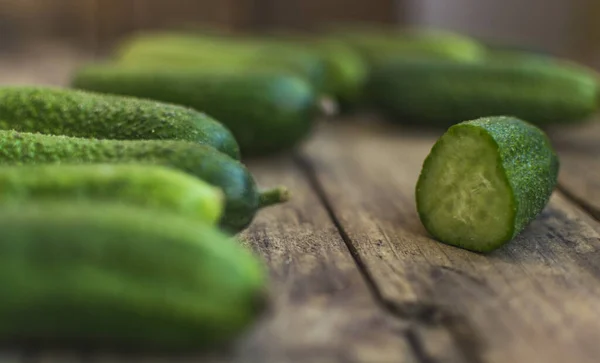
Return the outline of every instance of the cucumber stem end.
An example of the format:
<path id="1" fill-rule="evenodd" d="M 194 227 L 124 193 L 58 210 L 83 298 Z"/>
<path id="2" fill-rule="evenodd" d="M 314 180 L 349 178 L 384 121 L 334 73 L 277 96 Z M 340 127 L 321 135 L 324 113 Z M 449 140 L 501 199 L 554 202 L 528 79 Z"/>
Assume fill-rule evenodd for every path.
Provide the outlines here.
<path id="1" fill-rule="evenodd" d="M 260 196 L 260 203 L 259 201 L 260 208 L 263 208 L 277 204 L 284 203 L 290 199 L 290 194 L 289 190 L 285 187 L 281 186 L 276 188 L 270 189 L 262 192 Z"/>

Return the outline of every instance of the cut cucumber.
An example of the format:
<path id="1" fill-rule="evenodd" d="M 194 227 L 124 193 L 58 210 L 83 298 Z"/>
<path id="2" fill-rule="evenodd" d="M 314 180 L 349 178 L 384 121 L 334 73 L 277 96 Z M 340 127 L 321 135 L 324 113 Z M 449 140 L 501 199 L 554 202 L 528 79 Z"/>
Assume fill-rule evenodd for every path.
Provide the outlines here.
<path id="1" fill-rule="evenodd" d="M 437 141 L 424 163 L 416 188 L 416 200 L 419 216 L 424 226 L 433 237 L 444 243 L 477 252 L 489 252 L 501 246 L 515 237 L 544 209 L 556 185 L 559 166 L 559 161 L 546 135 L 538 128 L 518 118 L 499 116 L 466 121 L 453 126 Z"/>

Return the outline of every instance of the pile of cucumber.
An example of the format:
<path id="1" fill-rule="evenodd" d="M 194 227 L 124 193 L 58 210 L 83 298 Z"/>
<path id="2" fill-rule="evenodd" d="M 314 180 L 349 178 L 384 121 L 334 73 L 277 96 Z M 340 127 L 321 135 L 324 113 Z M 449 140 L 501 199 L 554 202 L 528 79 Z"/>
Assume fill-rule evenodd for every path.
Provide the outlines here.
<path id="1" fill-rule="evenodd" d="M 393 122 L 446 129 L 425 161 L 415 190 L 418 213 L 428 232 L 439 241 L 473 251 L 490 253 L 516 237 L 545 207 L 556 184 L 559 161 L 542 127 L 586 121 L 597 111 L 597 74 L 583 66 L 547 56 L 493 49 L 467 37 L 449 33 L 362 29 L 340 29 L 317 35 L 238 36 L 217 34 L 165 32 L 136 35 L 121 44 L 110 59 L 83 66 L 74 73 L 70 87 L 30 86 L 0 86 L 0 223 L 4 235 L 0 242 L 0 339 L 11 341 L 80 342 L 174 350 L 208 348 L 235 339 L 262 313 L 268 293 L 267 271 L 259 259 L 234 237 L 250 225 L 259 210 L 288 200 L 286 187 L 261 190 L 243 162 L 246 158 L 292 151 L 308 138 L 327 105 L 335 104 L 342 114 L 373 108 Z"/>
<path id="2" fill-rule="evenodd" d="M 0 211 L 5 234 L 0 243 L 0 321 L 0 339 L 13 342 L 42 342 L 98 344 L 128 348 L 197 349 L 227 342 L 243 332 L 261 313 L 267 298 L 267 273 L 259 258 L 243 247 L 234 235 L 249 226 L 259 209 L 286 201 L 288 196 L 284 186 L 261 191 L 240 158 L 239 144 L 227 127 L 210 116 L 187 107 L 145 99 L 96 93 L 66 88 L 42 86 L 2 86 L 0 90 Z"/>

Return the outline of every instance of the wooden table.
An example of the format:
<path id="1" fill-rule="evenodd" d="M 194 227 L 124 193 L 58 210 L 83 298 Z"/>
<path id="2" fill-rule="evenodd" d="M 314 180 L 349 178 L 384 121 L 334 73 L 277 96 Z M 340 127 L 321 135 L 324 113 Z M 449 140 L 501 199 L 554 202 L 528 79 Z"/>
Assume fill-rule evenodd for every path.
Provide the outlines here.
<path id="1" fill-rule="evenodd" d="M 23 352 L 6 351 L 0 355 L 0 363 L 43 362 L 116 362 L 224 362 L 263 363 L 310 362 L 421 363 L 454 362 L 477 363 L 600 362 L 600 223 L 596 218 L 600 218 L 600 123 L 550 132 L 561 159 L 560 185 L 542 215 L 511 243 L 489 255 L 476 254 L 438 243 L 428 237 L 415 212 L 414 187 L 423 160 L 438 135 L 402 128 L 365 116 L 325 121 L 296 154 L 248 162 L 262 187 L 284 184 L 294 193 L 291 202 L 261 211 L 242 239 L 269 265 L 271 273 L 271 307 L 255 326 L 224 352 L 195 357 L 162 358 L 122 356 L 103 352 L 47 352 L 31 347 Z M 72 55 L 45 60 L 44 67 L 37 61 L 0 61 L 3 82 L 59 84 L 65 83 L 69 68 L 76 64 Z"/>

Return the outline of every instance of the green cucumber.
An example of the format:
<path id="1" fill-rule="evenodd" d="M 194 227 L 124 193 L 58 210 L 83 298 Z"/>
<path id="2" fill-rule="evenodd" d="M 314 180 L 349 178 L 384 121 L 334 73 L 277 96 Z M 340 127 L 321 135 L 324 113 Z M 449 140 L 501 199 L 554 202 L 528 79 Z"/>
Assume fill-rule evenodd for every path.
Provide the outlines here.
<path id="1" fill-rule="evenodd" d="M 163 140 L 170 139 L 202 143 L 210 145 L 234 158 L 239 159 L 239 146 L 230 131 L 219 122 L 207 115 L 182 106 L 129 97 L 107 95 L 64 88 L 44 86 L 2 86 L 0 90 L 0 129 L 91 138 L 124 140 L 133 139 Z"/>
<path id="2" fill-rule="evenodd" d="M 4 166 L 0 167 L 0 205 L 45 200 L 60 200 L 109 201 L 147 208 L 154 208 L 179 214 L 209 224 L 217 224 L 224 210 L 224 197 L 221 190 L 197 178 L 178 170 L 161 166 L 134 164 L 92 164 L 72 165 L 65 164 L 61 165 L 38 165 Z"/>
<path id="3" fill-rule="evenodd" d="M 418 29 L 400 29 L 381 27 L 346 27 L 329 32 L 329 37 L 344 42 L 359 52 L 365 61 L 370 65 L 389 59 L 421 58 L 444 59 L 457 62 L 476 62 L 484 57 L 486 48 L 479 42 L 472 38 L 460 34 L 447 31 Z"/>
<path id="4" fill-rule="evenodd" d="M 307 47 L 300 47 L 295 44 L 261 37 L 247 36 L 218 35 L 213 33 L 173 32 L 156 31 L 135 35 L 127 39 L 118 46 L 113 59 L 116 64 L 123 66 L 143 67 L 190 68 L 213 71 L 228 70 L 239 72 L 258 70 L 276 70 L 290 72 L 310 83 L 314 89 L 320 92 L 327 92 L 325 86 L 327 69 L 324 61 Z"/>
<path id="5" fill-rule="evenodd" d="M 0 339 L 6 343 L 30 343 L 66 347 L 91 346 L 159 351 L 203 350 L 218 344 L 226 344 L 247 330 L 266 306 L 266 274 L 260 260 L 235 240 L 211 226 L 167 213 L 111 203 L 63 202 L 17 203 L 0 207 L 0 228 L 4 236 L 0 239 Z"/>
<path id="6" fill-rule="evenodd" d="M 64 136 L 24 133 L 13 131 L 0 131 L 0 164 L 7 165 L 45 164 L 122 163 L 131 163 L 160 165 L 184 171 L 221 189 L 225 196 L 225 211 L 218 225 L 229 231 L 237 232 L 249 225 L 260 208 L 285 201 L 287 197 L 286 189 L 278 188 L 260 193 L 251 174 L 242 163 L 206 145 L 181 141 L 165 140 L 104 140 L 77 138 Z"/>
<path id="7" fill-rule="evenodd" d="M 527 65 L 533 67 L 539 65 L 543 67 L 551 65 L 558 66 L 571 69 L 575 72 L 582 73 L 586 73 L 591 77 L 596 79 L 597 82 L 600 78 L 598 71 L 588 66 L 571 59 L 532 51 L 518 50 L 489 50 L 485 62 L 494 64 L 499 63 L 507 63 Z"/>
<path id="8" fill-rule="evenodd" d="M 367 91 L 371 105 L 383 112 L 389 119 L 401 123 L 410 123 L 444 128 L 459 122 L 492 115 L 510 115 L 521 118 L 539 126 L 545 125 L 574 123 L 587 121 L 598 110 L 598 83 L 595 76 L 586 71 L 552 62 L 534 62 L 530 63 L 510 62 L 497 63 L 485 62 L 470 64 L 435 60 L 395 60 L 381 63 L 373 70 Z"/>
<path id="9" fill-rule="evenodd" d="M 75 74 L 72 83 L 72 87 L 97 92 L 133 96 L 180 104 L 205 112 L 218 119 L 230 129 L 240 145 L 242 156 L 258 156 L 290 150 L 308 137 L 320 112 L 319 98 L 310 85 L 302 79 L 290 74 L 277 71 L 262 71 L 246 72 L 224 71 L 217 72 L 177 68 L 136 68 L 97 64 L 84 67 Z"/>
<path id="10" fill-rule="evenodd" d="M 357 51 L 343 42 L 332 38 L 318 36 L 310 36 L 302 34 L 287 33 L 272 36 L 273 39 L 277 39 L 281 44 L 292 44 L 299 48 L 306 49 L 322 59 L 326 70 L 326 75 L 324 85 L 324 93 L 332 97 L 343 112 L 348 112 L 354 109 L 362 95 L 363 88 L 368 76 L 368 65 Z M 266 41 L 271 40 L 268 37 Z"/>
<path id="11" fill-rule="evenodd" d="M 325 61 L 328 69 L 328 79 L 331 86 L 332 93 L 343 112 L 347 112 L 353 110 L 362 97 L 363 88 L 368 78 L 368 67 L 366 63 L 355 50 L 341 42 L 338 42 L 332 39 L 324 39 L 320 40 L 315 40 L 312 45 Z"/>
<path id="12" fill-rule="evenodd" d="M 498 248 L 516 237 L 545 208 L 556 185 L 559 168 L 559 160 L 546 134 L 534 125 L 513 117 L 497 116 L 462 122 L 451 127 L 435 144 L 424 162 L 416 188 L 416 202 L 420 219 L 429 233 L 441 242 L 473 251 L 488 252 Z"/>

